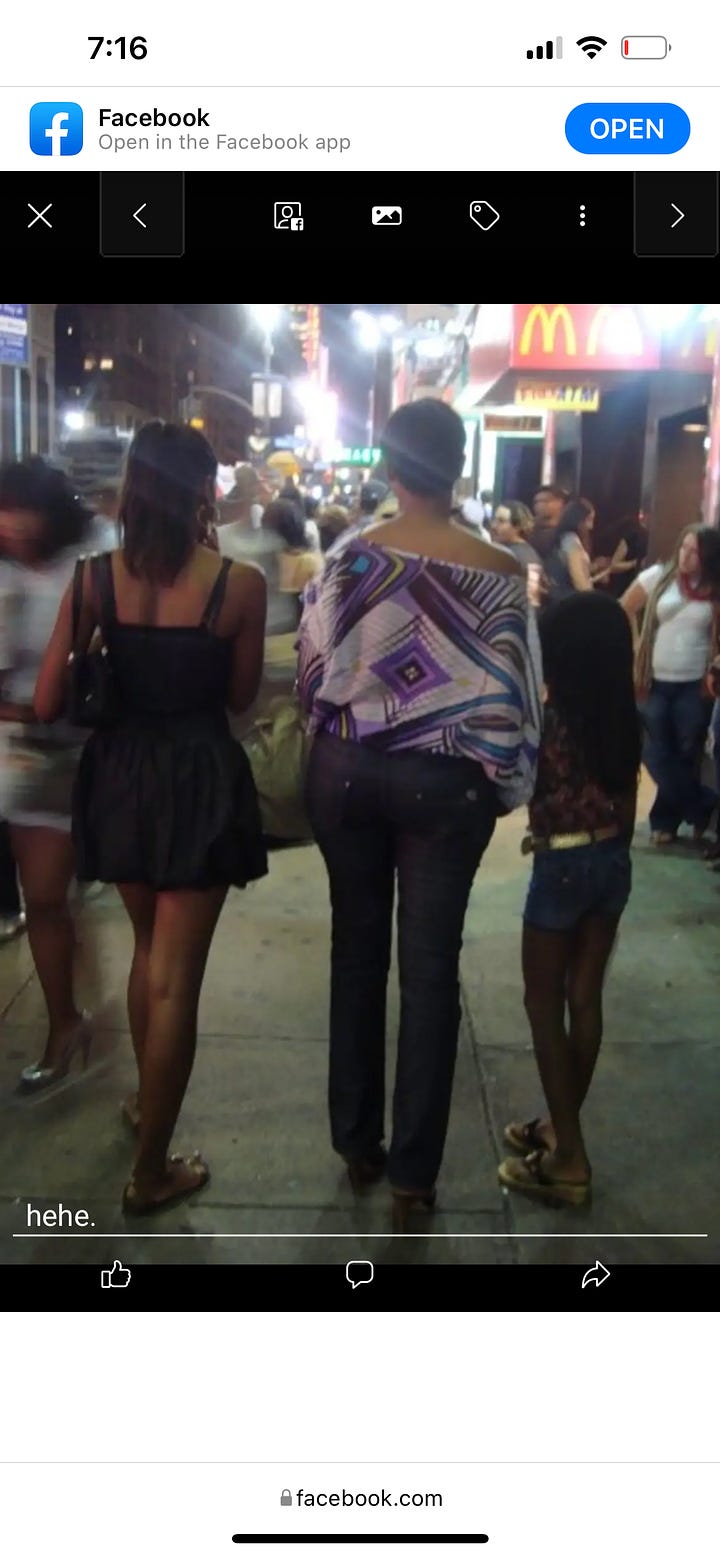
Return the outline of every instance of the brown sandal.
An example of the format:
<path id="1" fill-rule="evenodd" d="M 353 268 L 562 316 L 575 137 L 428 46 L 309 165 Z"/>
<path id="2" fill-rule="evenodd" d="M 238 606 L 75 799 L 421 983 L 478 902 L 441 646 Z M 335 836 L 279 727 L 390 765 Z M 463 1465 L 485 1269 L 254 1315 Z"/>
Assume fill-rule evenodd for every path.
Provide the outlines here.
<path id="1" fill-rule="evenodd" d="M 194 1194 L 208 1183 L 210 1178 L 210 1168 L 198 1151 L 188 1158 L 184 1158 L 178 1155 L 171 1156 L 168 1161 L 169 1165 L 177 1165 L 182 1164 L 193 1173 L 193 1179 L 176 1190 L 144 1199 L 139 1196 L 133 1177 L 125 1188 L 122 1200 L 122 1211 L 129 1216 L 139 1216 L 152 1215 L 176 1204 Z"/>
<path id="2" fill-rule="evenodd" d="M 540 1200 L 551 1206 L 568 1206 L 579 1207 L 587 1205 L 591 1198 L 591 1180 L 576 1182 L 553 1179 L 543 1170 L 542 1161 L 546 1151 L 536 1151 L 521 1159 L 507 1159 L 499 1165 L 498 1175 L 500 1182 L 504 1187 Z"/>
<path id="3" fill-rule="evenodd" d="M 537 1128 L 540 1123 L 540 1117 L 536 1117 L 526 1123 L 511 1122 L 505 1129 L 503 1133 L 503 1141 L 510 1148 L 524 1156 L 533 1151 L 545 1152 L 549 1150 L 547 1141 L 538 1133 Z"/>

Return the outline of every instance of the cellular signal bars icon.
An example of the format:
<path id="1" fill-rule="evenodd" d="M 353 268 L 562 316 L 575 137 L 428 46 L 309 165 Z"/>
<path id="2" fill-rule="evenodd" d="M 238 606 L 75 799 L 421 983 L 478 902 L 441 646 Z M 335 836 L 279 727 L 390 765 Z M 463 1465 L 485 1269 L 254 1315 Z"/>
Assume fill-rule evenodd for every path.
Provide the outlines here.
<path id="1" fill-rule="evenodd" d="M 563 41 L 562 37 L 558 37 L 554 40 L 549 40 L 533 49 L 526 50 L 526 56 L 528 60 L 536 59 L 543 60 L 563 59 Z"/>

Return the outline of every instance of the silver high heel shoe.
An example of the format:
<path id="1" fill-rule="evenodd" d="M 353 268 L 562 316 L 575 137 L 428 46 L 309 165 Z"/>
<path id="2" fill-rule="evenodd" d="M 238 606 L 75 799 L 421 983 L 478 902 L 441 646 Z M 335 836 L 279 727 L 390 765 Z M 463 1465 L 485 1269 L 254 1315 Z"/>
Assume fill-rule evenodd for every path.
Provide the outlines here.
<path id="1" fill-rule="evenodd" d="M 81 1053 L 83 1069 L 87 1069 L 90 1048 L 93 1036 L 90 1013 L 83 1012 L 81 1020 L 75 1027 L 60 1059 L 54 1066 L 46 1066 L 36 1063 L 23 1069 L 20 1081 L 21 1090 L 28 1092 L 38 1092 L 52 1086 L 66 1077 L 76 1053 Z"/>

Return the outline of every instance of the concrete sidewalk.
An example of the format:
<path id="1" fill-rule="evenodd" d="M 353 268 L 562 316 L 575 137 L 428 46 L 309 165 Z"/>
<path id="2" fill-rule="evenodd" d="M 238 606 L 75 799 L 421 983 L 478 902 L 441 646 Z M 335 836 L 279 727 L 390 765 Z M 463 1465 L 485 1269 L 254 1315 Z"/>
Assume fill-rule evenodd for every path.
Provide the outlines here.
<path id="1" fill-rule="evenodd" d="M 142 1234 L 194 1234 L 194 1239 L 138 1238 L 135 1223 L 121 1248 L 128 1263 L 337 1263 L 362 1256 L 375 1261 L 471 1264 L 615 1261 L 707 1263 L 718 1258 L 720 1231 L 717 1162 L 719 1071 L 720 878 L 704 870 L 695 850 L 683 845 L 663 854 L 651 852 L 643 824 L 634 849 L 635 887 L 611 969 L 606 1002 L 606 1037 L 585 1120 L 595 1179 L 594 1206 L 582 1211 L 551 1211 L 500 1191 L 496 1175 L 503 1126 L 509 1118 L 533 1115 L 541 1106 L 522 999 L 519 959 L 520 922 L 529 865 L 519 852 L 525 814 L 502 821 L 473 889 L 463 957 L 464 1016 L 449 1138 L 432 1233 L 443 1238 L 390 1240 L 387 1186 L 356 1203 L 328 1143 L 325 1103 L 329 935 L 326 877 L 318 852 L 310 846 L 273 855 L 269 880 L 229 899 L 213 948 L 202 1003 L 198 1060 L 177 1133 L 177 1149 L 201 1148 L 212 1164 L 212 1183 L 196 1200 L 142 1224 Z M 4 1020 L 0 1057 L 0 1222 L 5 1262 L 104 1262 L 118 1254 L 117 1234 L 127 1228 L 118 1205 L 133 1151 L 117 1105 L 135 1078 L 123 997 L 131 942 L 122 907 L 111 888 L 83 910 L 83 1001 L 99 1014 L 88 1073 L 77 1071 L 51 1093 L 25 1099 L 15 1091 L 19 1071 L 42 1049 L 43 1007 L 25 940 L 0 950 L 0 1002 Z M 26 1200 L 87 1208 L 99 1238 L 9 1240 L 5 1235 L 26 1229 Z M 661 1239 L 660 1234 L 708 1233 L 709 1239 Z M 389 1031 L 396 1027 L 398 1003 L 393 981 Z"/>

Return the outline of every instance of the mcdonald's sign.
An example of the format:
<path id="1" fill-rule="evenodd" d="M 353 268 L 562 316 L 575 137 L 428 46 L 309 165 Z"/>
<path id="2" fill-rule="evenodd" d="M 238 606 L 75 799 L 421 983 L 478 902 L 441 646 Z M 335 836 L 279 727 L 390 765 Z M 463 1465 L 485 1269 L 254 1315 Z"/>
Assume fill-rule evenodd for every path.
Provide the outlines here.
<path id="1" fill-rule="evenodd" d="M 577 355 L 577 339 L 573 321 L 566 305 L 554 305 L 550 307 L 537 304 L 531 307 L 523 324 L 519 346 L 520 358 L 530 358 L 533 354 L 535 332 L 538 328 L 541 351 L 545 357 L 556 354 L 556 335 L 562 325 L 564 341 L 564 356 L 575 359 Z"/>
<path id="2" fill-rule="evenodd" d="M 679 342 L 675 340 L 669 341 L 663 346 L 662 357 L 662 367 L 699 373 L 712 373 L 718 338 L 718 327 L 716 323 L 702 324 L 695 321 Z"/>
<path id="3" fill-rule="evenodd" d="M 647 328 L 634 305 L 584 304 L 534 304 L 514 306 L 511 367 L 525 369 L 540 368 L 544 370 L 647 370 L 660 367 L 660 351 L 658 342 Z"/>

